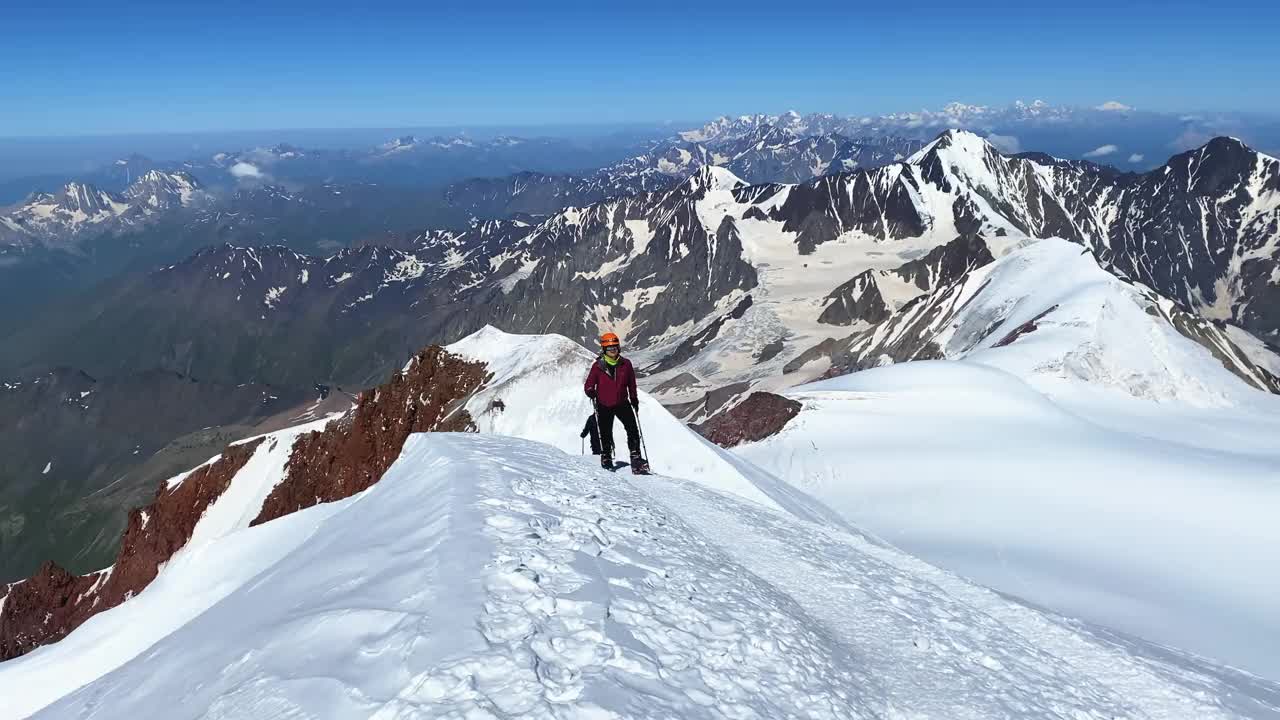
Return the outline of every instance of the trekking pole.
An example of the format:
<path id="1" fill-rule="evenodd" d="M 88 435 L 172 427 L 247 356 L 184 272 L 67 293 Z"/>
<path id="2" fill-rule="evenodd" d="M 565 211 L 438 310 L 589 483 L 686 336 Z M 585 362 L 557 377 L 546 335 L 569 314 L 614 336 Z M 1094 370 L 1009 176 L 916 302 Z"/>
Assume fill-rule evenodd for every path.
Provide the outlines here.
<path id="1" fill-rule="evenodd" d="M 596 422 L 597 434 L 600 439 L 600 448 L 602 455 L 605 451 L 605 441 L 602 427 L 600 422 L 597 399 L 593 396 L 591 399 L 593 408 L 593 415 Z"/>
<path id="2" fill-rule="evenodd" d="M 637 426 L 637 431 L 639 435 L 645 462 L 651 464 L 651 459 L 647 451 L 647 447 L 644 440 L 644 436 L 637 405 L 637 407 L 633 414 L 634 414 Z"/>

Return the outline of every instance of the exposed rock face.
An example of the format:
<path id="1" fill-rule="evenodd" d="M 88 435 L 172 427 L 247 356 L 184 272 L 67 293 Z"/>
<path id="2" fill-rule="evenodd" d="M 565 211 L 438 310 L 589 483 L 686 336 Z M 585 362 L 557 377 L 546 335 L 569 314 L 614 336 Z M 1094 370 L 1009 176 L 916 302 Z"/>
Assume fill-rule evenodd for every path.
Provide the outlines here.
<path id="1" fill-rule="evenodd" d="M 775 357 L 785 349 L 785 342 L 781 339 L 776 339 L 762 347 L 760 353 L 755 360 L 758 362 L 766 362 Z"/>
<path id="2" fill-rule="evenodd" d="M 1253 151 L 1234 138 L 1218 137 L 1198 149 L 1172 157 L 1162 170 L 1137 177 L 1121 194 L 1115 210 L 1108 209 L 1107 217 L 1114 218 L 1104 234 L 1092 244 L 1096 255 L 1118 276 L 1135 279 L 1207 318 L 1234 322 L 1275 347 L 1280 341 L 1280 205 L 1280 160 Z"/>
<path id="3" fill-rule="evenodd" d="M 116 563 L 112 568 L 82 576 L 73 575 L 51 561 L 44 564 L 31 579 L 10 586 L 0 613 L 0 661 L 18 657 L 40 646 L 58 641 L 95 614 L 116 606 L 145 588 L 155 577 L 160 566 L 188 541 L 197 523 L 205 511 L 226 489 L 232 478 L 248 461 L 261 441 L 228 447 L 217 461 L 200 467 L 177 485 L 162 484 L 150 506 L 132 511 Z"/>
<path id="4" fill-rule="evenodd" d="M 961 235 L 945 245 L 938 246 L 922 257 L 907 262 L 892 270 L 866 270 L 833 290 L 826 298 L 829 302 L 818 319 L 823 324 L 850 326 L 861 322 L 874 325 L 882 322 L 901 306 L 903 300 L 900 296 L 895 305 L 888 302 L 882 292 L 880 282 L 889 281 L 891 287 L 912 286 L 922 293 L 934 291 L 953 284 L 970 272 L 995 260 L 982 237 Z"/>
<path id="5" fill-rule="evenodd" d="M 0 659 L 8 659 L 19 656 L 43 644 L 60 639 L 81 622 L 72 619 L 81 612 L 82 600 L 97 583 L 95 576 L 74 576 L 52 561 L 48 561 L 29 579 L 9 586 L 0 621 Z"/>
<path id="6" fill-rule="evenodd" d="M 420 431 L 474 431 L 473 421 L 462 405 L 489 377 L 484 365 L 453 356 L 433 345 L 419 353 L 388 382 L 363 394 L 357 406 L 322 431 L 303 435 L 295 441 L 284 479 L 274 488 L 253 524 L 259 524 L 316 504 L 349 497 L 376 483 L 398 456 L 409 434 Z M 0 661 L 17 657 L 39 647 L 59 640 L 97 613 L 118 605 L 145 588 L 156 576 L 161 566 L 189 541 L 204 512 L 220 497 L 263 442 L 278 442 L 272 436 L 227 447 L 220 457 L 178 480 L 161 484 L 151 505 L 131 511 L 118 557 L 113 567 L 80 577 L 51 562 L 45 563 L 35 575 L 25 581 L 0 587 Z"/>
<path id="7" fill-rule="evenodd" d="M 834 289 L 826 298 L 830 302 L 818 318 L 819 322 L 832 325 L 847 326 L 859 321 L 875 324 L 883 321 L 890 315 L 890 311 L 883 298 L 876 282 L 874 270 L 866 270 Z"/>
<path id="8" fill-rule="evenodd" d="M 1011 344 L 1024 335 L 1034 332 L 1038 329 L 1038 323 L 1046 316 L 1057 310 L 1059 306 L 1055 304 L 1044 311 L 1034 318 L 1019 326 L 1009 333 L 1004 337 L 992 345 L 993 348 L 1004 347 Z"/>
<path id="9" fill-rule="evenodd" d="M 323 430 L 302 436 L 295 442 L 284 481 L 275 487 L 252 525 L 257 525 L 304 508 L 349 497 L 375 484 L 399 455 L 410 433 L 433 431 L 455 432 L 475 430 L 472 419 L 461 403 L 484 382 L 488 374 L 483 364 L 468 362 L 450 354 L 438 346 L 431 346 L 414 357 L 404 371 L 393 376 L 389 382 L 363 395 L 355 409 Z"/>
<path id="10" fill-rule="evenodd" d="M 949 243 L 935 248 L 924 256 L 901 265 L 894 272 L 905 281 L 913 284 L 922 290 L 930 291 L 953 284 L 970 271 L 995 261 L 986 243 L 981 237 L 975 235 L 959 236 Z"/>
<path id="11" fill-rule="evenodd" d="M 726 411 L 716 415 L 706 422 L 694 427 L 703 436 L 722 447 L 729 448 L 747 442 L 756 442 L 776 434 L 801 410 L 801 403 L 769 392 L 755 392 L 739 404 Z"/>
<path id="12" fill-rule="evenodd" d="M 699 379 L 695 375 L 686 372 L 678 375 L 655 387 L 653 392 L 658 393 L 684 389 L 699 383 Z"/>
<path id="13" fill-rule="evenodd" d="M 226 490 L 235 474 L 247 463 L 261 443 L 261 439 L 227 447 L 217 462 L 200 468 L 176 485 L 162 484 L 157 492 L 157 499 L 150 507 L 131 512 L 119 557 L 112 571 L 111 579 L 104 588 L 113 605 L 122 602 L 126 593 L 139 591 L 154 579 L 160 565 L 187 543 L 204 512 Z"/>
<path id="14" fill-rule="evenodd" d="M 722 408 L 739 400 L 749 391 L 752 383 L 744 381 L 712 389 L 704 393 L 701 398 L 693 402 L 675 406 L 673 412 L 678 416 L 690 421 L 711 417 Z"/>
<path id="15" fill-rule="evenodd" d="M 1162 317 L 1184 336 L 1204 347 L 1226 368 L 1238 377 L 1256 388 L 1280 395 L 1280 376 L 1268 369 L 1263 358 L 1254 357 L 1232 338 L 1223 323 L 1207 320 L 1178 308 L 1171 302 L 1150 294 L 1151 303 L 1148 312 L 1154 316 Z"/>

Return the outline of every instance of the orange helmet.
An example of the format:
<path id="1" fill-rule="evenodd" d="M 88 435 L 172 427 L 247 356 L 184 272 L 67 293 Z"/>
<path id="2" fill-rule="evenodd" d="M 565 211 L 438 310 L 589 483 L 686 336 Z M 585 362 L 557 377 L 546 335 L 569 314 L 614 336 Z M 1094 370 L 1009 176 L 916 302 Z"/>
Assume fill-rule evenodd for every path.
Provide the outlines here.
<path id="1" fill-rule="evenodd" d="M 600 336 L 600 344 L 602 348 L 620 346 L 620 342 L 618 336 L 610 331 Z"/>

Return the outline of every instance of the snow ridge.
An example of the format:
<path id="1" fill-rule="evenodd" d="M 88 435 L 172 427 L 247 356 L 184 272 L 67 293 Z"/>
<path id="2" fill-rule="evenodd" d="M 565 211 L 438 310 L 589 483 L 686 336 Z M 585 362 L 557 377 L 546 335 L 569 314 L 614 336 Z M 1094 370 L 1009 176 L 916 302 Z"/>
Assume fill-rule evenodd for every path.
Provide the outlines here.
<path id="1" fill-rule="evenodd" d="M 117 717 L 147 717 L 178 702 L 193 717 L 301 716 L 339 720 L 370 717 L 690 718 L 1057 717 L 1264 717 L 1280 689 L 1220 668 L 1120 641 L 1017 605 L 840 527 L 818 525 L 683 481 L 657 476 L 629 481 L 538 443 L 498 436 L 441 433 L 412 436 L 383 481 L 361 495 L 241 531 L 207 547 L 207 562 L 225 561 L 267 542 L 284 547 L 263 572 L 229 577 L 231 592 L 136 659 L 39 711 L 34 718 L 72 718 L 91 711 Z M 183 564 L 140 596 L 180 593 L 197 569 Z M 42 657 L 53 662 L 63 647 L 59 644 L 0 668 L 0 680 L 15 677 Z"/>

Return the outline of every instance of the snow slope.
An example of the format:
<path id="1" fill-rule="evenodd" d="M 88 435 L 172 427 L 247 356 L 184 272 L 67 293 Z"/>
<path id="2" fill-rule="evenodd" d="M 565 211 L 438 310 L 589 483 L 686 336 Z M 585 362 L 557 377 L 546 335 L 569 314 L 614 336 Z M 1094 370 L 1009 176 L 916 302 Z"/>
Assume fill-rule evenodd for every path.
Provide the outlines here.
<path id="1" fill-rule="evenodd" d="M 1108 274 L 1087 251 L 1062 239 L 1031 241 L 992 264 L 969 274 L 959 302 L 973 298 L 952 321 L 952 329 L 940 335 L 946 357 L 965 357 L 1000 368 L 1042 385 L 1057 378 L 1085 381 L 1094 386 L 1114 388 L 1134 397 L 1206 407 L 1261 404 L 1280 407 L 1232 374 L 1203 347 L 1182 335 L 1160 315 L 1160 297 Z M 1034 322 L 1037 328 L 1002 347 L 994 347 L 1018 327 Z M 986 338 L 975 341 L 985 331 Z"/>
<path id="2" fill-rule="evenodd" d="M 742 456 L 823 500 L 846 517 L 920 557 L 1027 600 L 1162 643 L 1192 650 L 1276 679 L 1280 675 L 1280 575 L 1274 564 L 1280 536 L 1274 513 L 1280 501 L 1280 400 L 1254 390 L 1252 401 L 1227 408 L 1199 407 L 1173 401 L 1158 403 L 1051 373 L 1025 378 L 1007 371 L 1023 368 L 1024 354 L 999 355 L 1024 343 L 1021 339 L 1007 347 L 973 354 L 967 361 L 909 363 L 874 369 L 796 388 L 787 394 L 805 407 L 777 436 L 737 449 Z M 1042 342 L 1056 342 L 1050 329 Z"/>
<path id="3" fill-rule="evenodd" d="M 132 661 L 43 709 L 36 718 L 132 717 L 485 718 L 921 718 L 1158 718 L 1268 717 L 1280 712 L 1280 687 L 1235 672 L 1124 640 L 1020 606 L 845 529 L 817 524 L 686 481 L 609 474 L 544 444 L 498 436 L 432 433 L 413 436 L 383 481 L 361 495 L 231 534 L 207 547 L 208 568 L 235 588 Z M 0 667 L 0 677 L 36 688 L 55 673 L 50 656 L 66 667 L 88 661 L 58 644 Z M 141 596 L 180 605 L 185 585 L 203 582 L 188 566 L 169 569 Z M 241 572 L 234 564 L 256 550 L 271 559 L 257 572 Z"/>
<path id="4" fill-rule="evenodd" d="M 547 443 L 574 455 L 590 451 L 579 434 L 593 409 L 582 387 L 595 355 L 561 335 L 513 335 L 488 326 L 445 349 L 467 359 L 486 363 L 493 376 L 465 405 L 480 432 L 514 436 Z M 830 509 L 693 433 L 647 393 L 641 390 L 639 421 L 653 472 L 700 481 L 713 488 L 810 519 L 834 519 Z M 614 427 L 616 456 L 625 458 L 626 434 L 619 421 Z"/>

